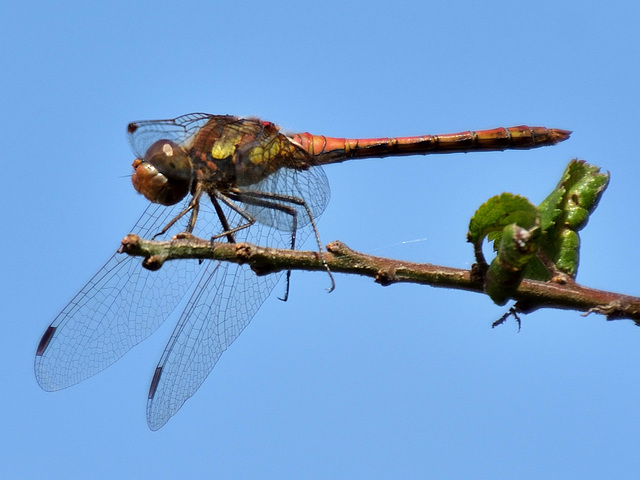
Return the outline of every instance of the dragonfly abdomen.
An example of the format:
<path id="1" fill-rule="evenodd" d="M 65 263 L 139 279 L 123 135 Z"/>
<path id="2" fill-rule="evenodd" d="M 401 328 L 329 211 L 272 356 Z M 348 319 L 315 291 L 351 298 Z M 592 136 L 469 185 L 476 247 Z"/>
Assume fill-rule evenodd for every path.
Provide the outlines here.
<path id="1" fill-rule="evenodd" d="M 522 126 L 476 131 L 467 131 L 453 134 L 382 138 L 360 139 L 335 138 L 305 133 L 291 135 L 290 139 L 299 145 L 316 159 L 316 163 L 321 165 L 335 163 L 354 158 L 371 158 L 436 153 L 449 153 L 479 151 L 499 151 L 509 149 L 528 149 L 551 145 L 567 139 L 571 132 L 559 129 L 550 129 L 542 127 Z"/>

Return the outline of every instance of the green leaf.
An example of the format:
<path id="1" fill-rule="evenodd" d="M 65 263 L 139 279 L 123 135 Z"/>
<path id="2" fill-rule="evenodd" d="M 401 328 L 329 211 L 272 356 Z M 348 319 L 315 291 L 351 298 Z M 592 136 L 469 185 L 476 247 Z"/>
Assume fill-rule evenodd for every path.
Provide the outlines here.
<path id="1" fill-rule="evenodd" d="M 489 236 L 489 240 L 494 241 L 494 250 L 498 249 L 498 242 L 505 227 L 514 224 L 526 229 L 530 229 L 537 223 L 538 209 L 524 197 L 508 193 L 503 193 L 490 199 L 479 207 L 470 221 L 467 238 L 474 246 L 478 263 L 486 266 L 482 252 L 482 243 L 485 237 Z"/>
<path id="2" fill-rule="evenodd" d="M 596 207 L 609 181 L 609 173 L 601 173 L 599 168 L 580 160 L 572 160 L 565 170 L 557 186 L 537 208 L 525 198 L 517 195 L 506 193 L 491 198 L 478 208 L 470 222 L 467 238 L 473 244 L 479 273 L 483 276 L 485 291 L 497 303 L 502 305 L 513 295 L 524 278 L 548 280 L 559 273 L 576 277 L 579 261 L 580 238 L 577 232 L 585 226 L 591 213 Z M 493 242 L 497 255 L 490 265 L 486 263 L 482 250 L 482 244 L 485 238 Z"/>
<path id="3" fill-rule="evenodd" d="M 575 278 L 578 268 L 580 239 L 577 232 L 587 224 L 590 213 L 595 209 L 609 181 L 609 173 L 600 173 L 600 168 L 589 164 L 581 160 L 572 160 L 567 167 L 554 191 L 540 204 L 541 226 L 546 233 L 540 247 L 550 262 L 554 264 L 558 270 Z M 548 279 L 551 275 L 548 270 L 532 262 L 526 276 L 535 279 Z"/>
<path id="4" fill-rule="evenodd" d="M 555 224 L 556 220 L 562 213 L 561 204 L 566 190 L 562 185 L 562 180 L 560 185 L 540 204 L 538 208 L 541 220 L 541 226 L 544 232 L 546 231 Z M 565 178 L 566 173 L 566 170 L 562 177 Z"/>

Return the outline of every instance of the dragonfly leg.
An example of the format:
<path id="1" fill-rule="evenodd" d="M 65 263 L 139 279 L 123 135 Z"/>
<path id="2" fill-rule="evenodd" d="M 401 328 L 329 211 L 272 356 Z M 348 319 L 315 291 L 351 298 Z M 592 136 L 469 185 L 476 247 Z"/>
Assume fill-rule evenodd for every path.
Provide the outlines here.
<path id="1" fill-rule="evenodd" d="M 235 238 L 233 234 L 239 231 L 249 227 L 255 223 L 255 218 L 248 212 L 233 201 L 236 200 L 235 195 L 228 196 L 214 189 L 212 199 L 216 199 L 214 206 L 223 226 L 224 230 L 223 232 L 215 235 L 210 239 L 213 241 L 224 236 L 225 236 L 229 239 L 230 243 L 235 243 Z M 240 215 L 245 219 L 246 223 L 234 228 L 230 228 L 228 221 L 217 200 L 221 201 L 231 209 Z"/>
<path id="2" fill-rule="evenodd" d="M 325 260 L 321 241 L 314 217 L 308 205 L 304 199 L 298 197 L 268 192 L 250 191 L 243 191 L 239 193 L 239 198 L 242 202 L 270 208 L 282 211 L 292 216 L 293 227 L 291 234 L 292 238 L 291 249 L 295 249 L 295 243 L 297 227 L 297 210 L 294 208 L 281 203 L 287 203 L 300 206 L 304 208 L 312 226 L 318 247 L 321 261 L 327 272 L 330 278 L 331 285 L 328 291 L 330 292 L 335 289 L 335 280 Z M 287 288 L 285 296 L 285 301 L 288 295 L 288 287 L 291 270 L 287 270 Z M 261 199 L 264 203 L 254 203 Z"/>
<path id="3" fill-rule="evenodd" d="M 249 227 L 255 223 L 255 218 L 247 211 L 235 203 L 235 201 L 241 201 L 247 204 L 279 210 L 291 215 L 293 220 L 292 238 L 291 249 L 295 249 L 295 242 L 297 227 L 297 211 L 292 207 L 264 200 L 259 198 L 252 198 L 252 195 L 245 196 L 233 191 L 228 192 L 229 196 L 225 195 L 215 190 L 210 196 L 213 204 L 224 230 L 223 232 L 212 237 L 211 242 L 225 235 L 230 243 L 235 243 L 235 238 L 234 233 L 238 231 Z M 235 228 L 231 228 L 218 200 L 222 201 L 226 205 L 245 219 L 246 223 Z M 284 298 L 279 298 L 285 302 L 288 298 L 291 270 L 287 270 L 286 281 L 286 288 Z"/>
<path id="4" fill-rule="evenodd" d="M 241 197 L 237 199 L 240 200 L 246 204 L 268 208 L 281 211 L 291 216 L 292 220 L 291 239 L 290 249 L 294 251 L 295 245 L 298 221 L 298 213 L 295 208 L 272 201 L 271 199 L 267 200 L 264 200 L 262 192 L 242 192 Z M 281 301 L 287 301 L 289 293 L 290 285 L 291 270 L 289 269 L 286 274 L 286 282 L 285 293 L 282 298 L 278 297 Z"/>
<path id="5" fill-rule="evenodd" d="M 191 215 L 185 231 L 188 233 L 192 233 L 194 228 L 199 210 L 199 203 L 202 192 L 202 188 L 198 185 L 192 198 L 187 207 L 166 224 L 164 228 L 153 236 L 152 239 L 165 234 L 173 225 L 185 215 L 191 211 Z"/>
<path id="6" fill-rule="evenodd" d="M 235 236 L 233 233 L 228 233 L 231 229 L 226 216 L 218 200 L 215 196 L 210 194 L 210 198 L 218 217 L 220 221 L 229 243 L 236 243 Z M 215 238 L 211 238 L 211 242 L 213 242 Z"/>

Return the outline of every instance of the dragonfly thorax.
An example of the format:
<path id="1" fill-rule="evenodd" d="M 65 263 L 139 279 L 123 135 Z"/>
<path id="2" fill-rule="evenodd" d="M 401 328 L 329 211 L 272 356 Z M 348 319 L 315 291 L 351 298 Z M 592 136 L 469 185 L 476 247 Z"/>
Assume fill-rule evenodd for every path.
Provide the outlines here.
<path id="1" fill-rule="evenodd" d="M 298 170 L 307 170 L 312 164 L 308 154 L 281 134 L 278 127 L 272 123 L 250 118 L 242 118 L 227 116 L 211 116 L 208 122 L 199 129 L 188 146 L 193 166 L 195 180 L 223 192 L 230 189 L 251 186 L 265 179 L 282 168 L 288 168 Z"/>
<path id="2" fill-rule="evenodd" d="M 143 158 L 134 160 L 133 165 L 135 171 L 132 177 L 132 182 L 135 189 L 146 197 L 149 201 L 167 206 L 176 204 L 190 192 L 193 174 L 192 164 L 189 156 L 182 147 L 170 140 L 163 139 L 155 142 L 148 148 Z"/>

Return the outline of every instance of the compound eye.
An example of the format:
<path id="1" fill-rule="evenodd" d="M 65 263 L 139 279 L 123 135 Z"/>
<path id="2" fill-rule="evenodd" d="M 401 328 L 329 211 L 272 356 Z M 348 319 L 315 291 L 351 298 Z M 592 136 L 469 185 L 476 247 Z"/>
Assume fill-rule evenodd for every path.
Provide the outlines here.
<path id="1" fill-rule="evenodd" d="M 191 160 L 185 151 L 177 144 L 171 140 L 163 139 L 156 142 L 150 146 L 142 159 L 137 159 L 132 163 L 135 170 L 132 180 L 135 189 L 149 200 L 155 203 L 166 205 L 174 205 L 184 198 L 189 192 L 191 184 L 192 172 Z"/>
<path id="2" fill-rule="evenodd" d="M 170 180 L 191 180 L 192 166 L 190 158 L 184 150 L 174 142 L 170 140 L 159 140 L 150 146 L 144 156 L 143 161 L 153 165 L 156 169 Z"/>

